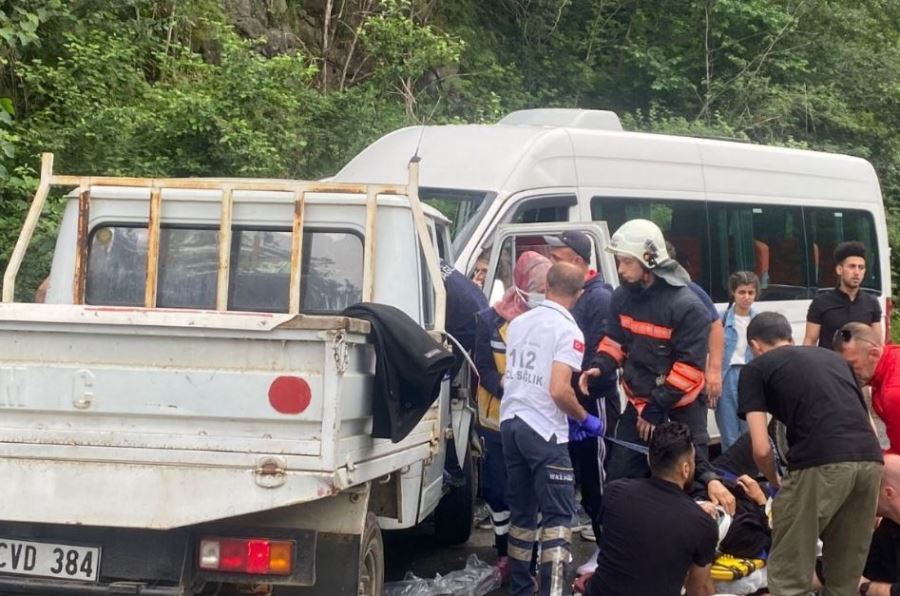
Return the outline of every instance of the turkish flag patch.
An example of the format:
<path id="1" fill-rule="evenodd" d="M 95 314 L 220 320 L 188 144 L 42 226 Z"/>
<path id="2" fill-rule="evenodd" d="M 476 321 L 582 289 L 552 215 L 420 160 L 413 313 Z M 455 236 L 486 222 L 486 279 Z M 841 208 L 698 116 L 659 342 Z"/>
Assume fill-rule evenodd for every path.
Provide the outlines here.
<path id="1" fill-rule="evenodd" d="M 573 343 L 573 349 L 578 352 L 580 353 L 584 353 L 585 347 L 584 343 L 574 338 Z"/>

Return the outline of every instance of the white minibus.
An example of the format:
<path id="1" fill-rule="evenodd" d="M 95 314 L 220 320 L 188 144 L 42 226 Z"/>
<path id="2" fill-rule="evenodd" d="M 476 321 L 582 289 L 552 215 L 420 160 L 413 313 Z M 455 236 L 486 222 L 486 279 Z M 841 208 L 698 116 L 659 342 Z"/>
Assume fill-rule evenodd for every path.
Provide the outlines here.
<path id="1" fill-rule="evenodd" d="M 817 291 L 837 284 L 832 252 L 842 240 L 859 240 L 867 246 L 869 257 L 863 288 L 879 297 L 885 313 L 884 328 L 890 338 L 890 258 L 884 209 L 877 176 L 870 162 L 850 156 L 724 140 L 623 131 L 616 115 L 605 110 L 541 109 L 514 112 L 493 125 L 412 126 L 387 134 L 362 151 L 335 176 L 335 181 L 402 183 L 410 156 L 421 157 L 421 196 L 451 215 L 456 268 L 469 273 L 501 224 L 513 223 L 605 221 L 611 233 L 629 219 L 640 217 L 655 221 L 676 249 L 679 259 L 694 279 L 723 309 L 729 300 L 727 279 L 736 270 L 753 270 L 762 282 L 758 308 L 783 312 L 793 324 L 796 342 L 802 342 L 808 304 Z"/>

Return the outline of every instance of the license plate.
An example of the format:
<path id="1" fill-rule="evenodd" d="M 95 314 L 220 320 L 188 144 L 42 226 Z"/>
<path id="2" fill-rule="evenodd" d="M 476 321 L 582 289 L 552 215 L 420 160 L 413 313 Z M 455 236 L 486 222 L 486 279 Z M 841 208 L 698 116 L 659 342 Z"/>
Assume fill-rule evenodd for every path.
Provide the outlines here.
<path id="1" fill-rule="evenodd" d="M 101 548 L 46 543 L 0 538 L 0 573 L 35 576 L 71 580 L 89 581 L 94 582 L 98 579 Z"/>

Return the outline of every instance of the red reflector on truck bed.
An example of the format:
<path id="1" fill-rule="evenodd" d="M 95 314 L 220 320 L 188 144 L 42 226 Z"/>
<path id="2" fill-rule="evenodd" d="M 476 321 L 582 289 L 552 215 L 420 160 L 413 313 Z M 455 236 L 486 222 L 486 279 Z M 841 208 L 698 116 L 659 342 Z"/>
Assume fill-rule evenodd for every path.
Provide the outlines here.
<path id="1" fill-rule="evenodd" d="M 203 538 L 200 543 L 198 561 L 199 569 L 229 573 L 242 573 L 260 575 L 290 575 L 293 565 L 293 551 L 294 543 L 290 541 L 280 541 L 257 538 Z"/>
<path id="2" fill-rule="evenodd" d="M 306 410 L 311 401 L 311 390 L 307 382 L 300 377 L 288 376 L 279 376 L 271 383 L 268 393 L 270 405 L 278 412 L 284 414 L 299 414 Z"/>

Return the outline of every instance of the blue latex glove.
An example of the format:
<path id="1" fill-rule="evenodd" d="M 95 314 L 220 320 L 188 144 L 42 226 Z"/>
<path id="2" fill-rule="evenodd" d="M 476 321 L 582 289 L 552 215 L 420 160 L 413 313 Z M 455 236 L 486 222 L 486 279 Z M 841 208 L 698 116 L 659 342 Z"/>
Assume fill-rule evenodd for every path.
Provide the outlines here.
<path id="1" fill-rule="evenodd" d="M 577 421 L 570 417 L 567 417 L 569 429 L 569 441 L 573 442 L 577 442 L 585 440 L 587 436 Z"/>
<path id="2" fill-rule="evenodd" d="M 604 430 L 604 425 L 602 421 L 595 416 L 588 414 L 587 416 L 579 425 L 586 437 L 602 437 Z"/>

